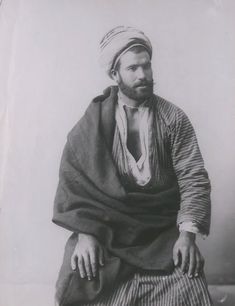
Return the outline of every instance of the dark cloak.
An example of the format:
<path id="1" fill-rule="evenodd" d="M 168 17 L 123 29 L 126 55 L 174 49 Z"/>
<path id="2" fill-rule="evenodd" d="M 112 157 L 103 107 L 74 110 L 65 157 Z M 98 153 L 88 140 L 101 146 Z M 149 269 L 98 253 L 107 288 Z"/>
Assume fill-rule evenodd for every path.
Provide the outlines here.
<path id="1" fill-rule="evenodd" d="M 59 305 L 78 305 L 78 302 L 93 300 L 106 290 L 114 286 L 116 282 L 125 279 L 138 269 L 152 271 L 162 274 L 172 273 L 173 267 L 172 250 L 178 235 L 178 230 L 176 226 L 177 213 L 179 209 L 179 190 L 176 178 L 170 181 L 168 185 L 160 189 L 155 188 L 150 191 L 128 192 L 122 184 L 116 168 L 112 158 L 112 142 L 115 124 L 115 105 L 117 97 L 117 87 L 110 87 L 104 93 L 93 100 L 84 115 L 69 134 L 63 153 L 60 168 L 59 183 L 55 200 L 53 222 L 69 230 L 74 233 L 67 242 L 64 259 L 57 283 L 57 291 L 56 295 Z M 78 271 L 72 271 L 70 264 L 71 256 L 77 241 L 77 236 L 80 232 L 94 235 L 106 249 L 106 265 L 99 269 L 99 275 L 93 280 L 81 279 Z"/>

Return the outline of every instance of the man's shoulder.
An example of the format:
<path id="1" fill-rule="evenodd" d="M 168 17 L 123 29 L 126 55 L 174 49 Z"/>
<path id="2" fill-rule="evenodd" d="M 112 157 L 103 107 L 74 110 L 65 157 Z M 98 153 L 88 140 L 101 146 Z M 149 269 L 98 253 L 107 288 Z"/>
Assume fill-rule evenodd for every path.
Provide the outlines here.
<path id="1" fill-rule="evenodd" d="M 95 103 L 104 102 L 111 99 L 112 100 L 116 98 L 117 97 L 118 87 L 116 86 L 110 86 L 104 89 L 102 94 L 98 95 L 95 97 L 93 99 L 91 103 Z"/>
<path id="2" fill-rule="evenodd" d="M 88 131 L 95 128 L 98 128 L 98 123 L 100 118 L 100 114 L 101 108 L 106 108 L 107 106 L 110 110 L 110 105 L 117 95 L 117 87 L 115 86 L 110 86 L 105 89 L 102 94 L 95 96 L 90 102 L 81 118 L 80 118 L 68 134 L 68 137 L 71 138 L 76 137 L 80 132 L 84 132 L 86 129 L 88 133 Z"/>
<path id="3" fill-rule="evenodd" d="M 154 95 L 155 97 L 157 111 L 160 116 L 167 124 L 168 125 L 173 124 L 177 121 L 181 119 L 182 117 L 186 116 L 184 112 L 180 107 L 173 103 L 158 95 Z"/>

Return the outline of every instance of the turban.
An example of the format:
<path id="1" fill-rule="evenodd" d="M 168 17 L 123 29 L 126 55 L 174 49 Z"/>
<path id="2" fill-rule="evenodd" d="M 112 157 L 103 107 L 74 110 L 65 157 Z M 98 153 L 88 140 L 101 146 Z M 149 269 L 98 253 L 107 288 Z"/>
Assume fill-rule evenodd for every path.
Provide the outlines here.
<path id="1" fill-rule="evenodd" d="M 111 72 L 115 67 L 119 60 L 122 55 L 135 46 L 140 46 L 144 47 L 149 54 L 151 59 L 152 55 L 152 48 L 150 40 L 147 38 L 143 32 L 131 27 L 122 26 L 118 26 L 107 33 L 103 38 L 100 43 L 100 63 L 102 67 L 110 77 L 112 77 Z"/>

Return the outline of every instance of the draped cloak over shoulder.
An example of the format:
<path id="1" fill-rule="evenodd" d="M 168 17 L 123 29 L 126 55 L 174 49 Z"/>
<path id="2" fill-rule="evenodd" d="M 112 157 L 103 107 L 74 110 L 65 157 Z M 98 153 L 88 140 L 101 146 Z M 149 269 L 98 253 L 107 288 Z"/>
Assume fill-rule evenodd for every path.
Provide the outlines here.
<path id="1" fill-rule="evenodd" d="M 55 198 L 53 222 L 75 233 L 67 243 L 64 259 L 57 284 L 57 298 L 61 305 L 73 305 L 74 302 L 91 300 L 119 279 L 119 276 L 125 277 L 136 269 L 156 270 L 162 273 L 169 273 L 173 270 L 172 249 L 178 235 L 177 222 L 188 221 L 196 222 L 203 232 L 209 233 L 210 210 L 209 195 L 210 186 L 207 175 L 202 163 L 193 170 L 193 174 L 186 186 L 182 176 L 182 165 L 177 157 L 181 148 L 177 142 L 177 132 L 180 128 L 176 121 L 175 113 L 171 122 L 159 114 L 159 122 L 166 121 L 166 131 L 158 141 L 165 144 L 159 150 L 160 155 L 169 156 L 168 169 L 158 169 L 168 175 L 165 184 L 157 185 L 148 191 L 128 192 L 122 183 L 112 157 L 112 144 L 115 125 L 115 106 L 117 98 L 117 87 L 107 88 L 103 95 L 99 96 L 92 101 L 84 115 L 69 134 L 63 153 L 60 168 L 59 182 Z M 70 267 L 70 258 L 76 242 L 76 234 L 81 232 L 91 234 L 97 237 L 107 251 L 107 264 L 101 269 L 97 278 L 90 282 L 79 277 L 78 273 L 73 272 Z M 188 161 L 190 165 L 185 176 L 189 178 L 192 159 L 202 160 L 197 144 L 192 145 L 186 134 L 186 139 L 191 150 L 196 147 L 194 154 L 190 153 L 183 159 L 184 169 L 188 168 L 184 161 Z M 180 113 L 177 107 L 154 96 L 156 107 L 159 111 L 165 107 Z M 191 193 L 194 198 L 201 187 L 202 193 L 197 199 L 189 199 L 190 188 L 197 190 Z M 188 186 L 185 195 L 180 193 Z M 172 150 L 174 143 L 176 148 Z"/>

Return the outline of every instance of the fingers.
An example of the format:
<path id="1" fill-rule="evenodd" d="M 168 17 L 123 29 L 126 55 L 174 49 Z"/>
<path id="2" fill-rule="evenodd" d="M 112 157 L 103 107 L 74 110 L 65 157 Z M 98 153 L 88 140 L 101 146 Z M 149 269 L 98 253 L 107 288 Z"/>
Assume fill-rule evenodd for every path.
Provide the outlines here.
<path id="1" fill-rule="evenodd" d="M 77 266 L 81 277 L 82 278 L 87 277 L 89 281 L 97 276 L 98 269 L 98 265 L 99 263 L 102 267 L 104 264 L 104 253 L 102 248 L 98 248 L 97 250 L 90 250 L 90 252 L 86 252 L 83 256 L 79 256 L 73 255 L 71 259 L 71 266 L 73 270 L 77 270 L 76 269 Z"/>
<path id="2" fill-rule="evenodd" d="M 188 235 L 188 233 L 182 232 L 179 237 L 174 246 L 173 251 L 173 258 L 175 266 L 180 266 L 183 274 L 187 273 L 190 278 L 199 276 L 199 274 L 203 271 L 204 261 L 203 257 L 202 257 L 198 248 L 195 242 L 195 237 L 193 236 Z"/>
<path id="3" fill-rule="evenodd" d="M 90 280 L 91 280 L 93 276 L 92 273 L 92 269 L 90 259 L 90 253 L 87 252 L 85 256 L 83 257 L 84 261 L 85 271 L 86 269 L 86 275 L 89 281 Z"/>
<path id="4" fill-rule="evenodd" d="M 204 259 L 200 253 L 198 252 L 196 255 L 196 262 L 195 273 L 195 277 L 199 276 L 202 273 L 204 265 Z"/>
<path id="5" fill-rule="evenodd" d="M 97 259 L 96 252 L 94 251 L 92 252 L 90 252 L 89 254 L 90 264 L 93 278 L 94 277 L 96 277 L 97 271 Z"/>
<path id="6" fill-rule="evenodd" d="M 76 271 L 76 268 L 78 268 L 81 278 L 82 278 L 86 277 L 87 273 L 86 275 L 86 270 L 85 270 L 83 257 L 81 256 L 78 257 L 76 253 L 77 252 L 74 252 L 71 258 L 71 266 L 72 270 Z"/>
<path id="7" fill-rule="evenodd" d="M 182 261 L 181 268 L 183 273 L 188 273 L 188 275 L 190 278 L 197 277 L 202 273 L 204 265 L 204 259 L 197 248 L 191 247 L 191 248 L 187 250 L 181 251 L 182 257 Z"/>
<path id="8" fill-rule="evenodd" d="M 73 254 L 71 257 L 71 266 L 73 270 L 77 270 L 75 269 L 78 268 L 81 278 L 86 278 L 87 276 L 88 280 L 92 280 L 92 278 L 96 277 L 98 271 L 98 267 L 99 265 L 103 266 L 104 264 L 104 252 L 103 248 L 99 243 L 96 238 L 90 235 L 84 235 L 86 234 L 79 236 L 79 239 L 76 246 Z"/>
<path id="9" fill-rule="evenodd" d="M 104 251 L 102 247 L 100 247 L 99 250 L 98 258 L 99 260 L 99 264 L 102 266 L 104 266 L 105 262 L 104 255 Z"/>
<path id="10" fill-rule="evenodd" d="M 79 257 L 78 260 L 78 267 L 81 278 L 85 278 L 86 276 L 86 272 L 85 270 L 83 257 Z"/>
<path id="11" fill-rule="evenodd" d="M 93 278 L 94 277 L 96 277 L 98 269 L 98 263 L 100 266 L 104 266 L 104 252 L 102 247 L 99 246 L 93 250 L 89 253 L 91 269 Z"/>
<path id="12" fill-rule="evenodd" d="M 188 248 L 182 248 L 181 251 L 181 269 L 183 273 L 186 273 L 188 269 L 189 255 L 189 253 Z"/>
<path id="13" fill-rule="evenodd" d="M 196 257 L 195 253 L 194 248 L 191 248 L 189 252 L 190 255 L 189 260 L 189 264 L 188 275 L 191 279 L 194 275 L 194 273 L 196 265 Z"/>
<path id="14" fill-rule="evenodd" d="M 173 257 L 174 265 L 177 266 L 179 265 L 180 261 L 180 252 L 178 248 L 174 248 L 173 251 Z"/>
<path id="15" fill-rule="evenodd" d="M 73 254 L 71 258 L 71 266 L 72 270 L 76 270 L 77 266 L 77 255 L 75 254 Z"/>

